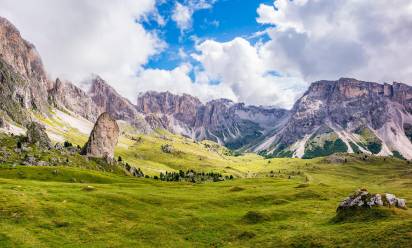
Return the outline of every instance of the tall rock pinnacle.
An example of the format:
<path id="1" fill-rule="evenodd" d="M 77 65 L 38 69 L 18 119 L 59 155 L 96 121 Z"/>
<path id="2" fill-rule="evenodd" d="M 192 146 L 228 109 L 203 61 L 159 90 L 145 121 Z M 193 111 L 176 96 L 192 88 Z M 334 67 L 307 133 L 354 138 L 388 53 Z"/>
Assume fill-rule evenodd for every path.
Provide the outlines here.
<path id="1" fill-rule="evenodd" d="M 104 113 L 99 116 L 91 133 L 88 141 L 85 145 L 82 151 L 82 154 L 92 157 L 107 158 L 114 158 L 114 149 L 118 141 L 119 134 L 120 130 L 115 120 L 107 113 Z"/>

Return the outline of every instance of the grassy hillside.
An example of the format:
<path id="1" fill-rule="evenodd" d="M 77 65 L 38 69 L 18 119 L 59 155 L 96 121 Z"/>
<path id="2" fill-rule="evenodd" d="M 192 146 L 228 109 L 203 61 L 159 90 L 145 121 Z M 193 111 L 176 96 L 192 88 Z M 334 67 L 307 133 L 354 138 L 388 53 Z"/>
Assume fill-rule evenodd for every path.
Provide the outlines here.
<path id="1" fill-rule="evenodd" d="M 409 206 L 412 199 L 412 165 L 402 159 L 340 154 L 314 159 L 264 158 L 255 154 L 237 155 L 213 142 L 198 142 L 160 130 L 147 136 L 122 123 L 122 134 L 115 152 L 122 160 L 142 169 L 145 174 L 156 176 L 159 172 L 193 169 L 199 172 L 217 172 L 236 176 L 235 180 L 202 183 L 164 182 L 150 178 L 136 178 L 127 176 L 119 165 L 110 166 L 98 160 L 88 159 L 67 150 L 40 150 L 32 145 L 19 152 L 14 151 L 20 137 L 0 135 L 0 247 L 221 247 L 408 247 L 412 242 L 412 210 L 377 208 L 370 211 L 360 211 L 336 217 L 336 209 L 340 201 L 358 188 L 367 188 L 372 194 L 389 192 L 406 199 Z M 81 146 L 87 139 L 87 130 L 80 130 L 83 126 L 71 127 L 61 118 L 43 120 L 52 136 Z M 29 157 L 35 157 L 37 161 L 48 161 L 57 166 L 23 166 L 19 164 Z"/>
<path id="2" fill-rule="evenodd" d="M 412 241 L 412 210 L 380 209 L 337 220 L 335 210 L 340 200 L 359 187 L 366 187 L 372 192 L 393 192 L 411 202 L 412 169 L 405 161 L 375 159 L 360 163 L 356 158 L 349 158 L 347 163 L 333 164 L 328 161 L 306 161 L 298 163 L 273 159 L 270 163 L 255 170 L 261 178 L 245 179 L 215 183 L 195 184 L 162 182 L 151 179 L 139 179 L 112 174 L 67 167 L 18 167 L 1 166 L 0 172 L 0 247 L 7 247 L 181 247 L 323 247 L 349 246 L 356 247 L 408 247 Z"/>

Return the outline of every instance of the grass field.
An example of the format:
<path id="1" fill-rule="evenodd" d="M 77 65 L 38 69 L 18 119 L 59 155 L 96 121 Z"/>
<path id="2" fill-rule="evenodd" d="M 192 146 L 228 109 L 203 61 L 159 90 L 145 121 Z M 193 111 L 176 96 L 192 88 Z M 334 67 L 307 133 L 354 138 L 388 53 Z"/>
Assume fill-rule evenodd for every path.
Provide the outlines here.
<path id="1" fill-rule="evenodd" d="M 79 155 L 56 150 L 43 151 L 31 146 L 19 153 L 14 152 L 19 137 L 0 135 L 0 180 L 0 247 L 412 247 L 412 210 L 377 208 L 367 211 L 359 211 L 337 216 L 336 209 L 340 201 L 358 188 L 366 188 L 372 193 L 392 193 L 412 203 L 412 165 L 402 159 L 340 154 L 325 158 L 303 159 L 278 158 L 266 159 L 255 154 L 246 154 L 239 156 L 213 142 L 198 142 L 162 131 L 148 135 L 137 134 L 130 131 L 121 136 L 114 155 L 139 168 L 152 178 L 134 178 L 127 175 L 121 167 L 106 166 L 97 160 L 87 159 Z M 175 171 L 193 169 L 199 172 L 215 172 L 235 176 L 235 180 L 202 183 L 166 182 L 154 180 L 153 176 L 165 171 Z M 83 145 L 88 136 L 73 128 L 66 127 L 64 122 L 51 122 L 47 125 L 57 134 L 76 145 Z M 28 156 L 32 156 L 39 160 L 50 161 L 54 157 L 63 163 L 58 166 L 22 166 L 18 164 Z M 162 151 L 162 145 L 172 145 L 172 152 Z"/>
<path id="2" fill-rule="evenodd" d="M 337 204 L 346 196 L 358 188 L 363 187 L 373 192 L 391 192 L 412 202 L 412 168 L 404 160 L 375 158 L 365 162 L 353 157 L 347 163 L 339 164 L 324 163 L 320 160 L 297 160 L 293 161 L 273 159 L 260 168 L 255 168 L 257 178 L 241 179 L 216 183 L 197 184 L 162 182 L 151 179 L 142 179 L 83 169 L 66 167 L 18 167 L 2 166 L 0 170 L 0 247 L 211 247 L 345 247 L 409 247 L 412 242 L 412 210 L 378 209 L 365 213 L 356 213 L 338 221 L 335 217 Z"/>

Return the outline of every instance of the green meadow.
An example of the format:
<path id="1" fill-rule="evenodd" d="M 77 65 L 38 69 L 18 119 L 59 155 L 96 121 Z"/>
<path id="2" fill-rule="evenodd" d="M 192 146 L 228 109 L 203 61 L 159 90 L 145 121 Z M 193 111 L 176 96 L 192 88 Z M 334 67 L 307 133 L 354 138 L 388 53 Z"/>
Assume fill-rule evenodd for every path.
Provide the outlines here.
<path id="1" fill-rule="evenodd" d="M 412 200 L 412 166 L 406 161 L 395 158 L 382 158 L 370 156 L 337 154 L 329 157 L 303 160 L 282 158 L 265 159 L 255 154 L 239 155 L 212 142 L 195 142 L 186 138 L 159 131 L 151 135 L 123 135 L 116 150 L 116 156 L 141 169 L 149 178 L 136 178 L 129 176 L 120 168 L 105 166 L 98 161 L 86 159 L 76 154 L 72 155 L 53 150 L 41 151 L 34 146 L 20 153 L 12 152 L 19 137 L 0 136 L 2 150 L 10 154 L 9 160 L 4 159 L 0 167 L 0 247 L 409 247 L 412 243 L 412 210 L 377 208 L 337 215 L 336 209 L 340 201 L 359 188 L 366 188 L 372 193 L 392 193 L 407 200 L 409 205 Z M 235 176 L 234 180 L 201 183 L 163 182 L 152 178 L 163 171 L 172 171 L 193 169 L 199 172 L 215 172 Z M 23 166 L 12 161 L 22 161 L 27 154 L 44 161 L 54 157 L 66 162 L 56 166 Z M 87 137 L 76 135 L 72 143 L 81 145 Z M 161 147 L 167 143 L 173 147 L 170 153 L 163 152 Z"/>

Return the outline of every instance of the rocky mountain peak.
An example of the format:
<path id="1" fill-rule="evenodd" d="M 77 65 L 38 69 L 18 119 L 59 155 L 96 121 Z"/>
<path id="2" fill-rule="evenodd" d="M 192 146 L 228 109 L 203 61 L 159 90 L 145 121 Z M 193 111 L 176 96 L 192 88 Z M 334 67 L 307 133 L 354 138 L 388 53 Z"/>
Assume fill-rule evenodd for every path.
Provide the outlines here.
<path id="1" fill-rule="evenodd" d="M 94 121 L 96 120 L 98 116 L 102 111 L 84 91 L 70 82 L 68 81 L 61 80 L 57 78 L 51 90 L 49 90 L 49 100 L 52 105 L 58 108 L 64 108 L 69 110 L 89 120 Z"/>
<path id="2" fill-rule="evenodd" d="M 42 61 L 38 53 L 33 44 L 28 42 L 22 38 L 20 33 L 16 27 L 10 22 L 7 19 L 0 17 L 0 56 L 6 63 L 10 65 L 20 74 L 24 76 L 29 79 L 35 79 L 41 82 L 47 82 L 47 77 L 43 65 Z"/>
<path id="3" fill-rule="evenodd" d="M 187 94 L 179 95 L 173 94 L 169 92 L 160 92 L 150 91 L 139 95 L 137 101 L 137 108 L 140 112 L 147 113 L 175 114 L 195 114 L 197 108 L 202 104 L 198 98 L 191 96 Z"/>
<path id="4" fill-rule="evenodd" d="M 108 112 L 113 118 L 127 121 L 134 122 L 138 114 L 134 105 L 130 101 L 123 97 L 112 87 L 104 80 L 99 76 L 95 76 L 91 81 L 91 86 L 88 92 L 88 94 L 96 105 L 104 112 Z"/>
<path id="5" fill-rule="evenodd" d="M 336 151 L 345 152 L 361 152 L 369 154 L 389 155 L 401 153 L 404 158 L 412 158 L 412 144 L 405 129 L 412 121 L 411 109 L 412 103 L 411 87 L 401 83 L 385 84 L 369 82 L 348 78 L 342 78 L 335 81 L 320 81 L 312 83 L 308 90 L 295 104 L 291 112 L 291 116 L 283 127 L 273 136 L 265 141 L 259 149 L 268 149 L 277 156 L 283 155 L 303 157 L 326 156 Z"/>
<path id="6" fill-rule="evenodd" d="M 34 109 L 44 113 L 48 112 L 47 91 L 50 86 L 40 57 L 33 45 L 23 39 L 15 26 L 6 19 L 0 17 L 0 64 L 2 75 L 1 79 L 2 83 L 1 87 L 0 96 L 7 99 L 7 101 L 13 101 L 14 103 L 10 103 L 0 106 L 0 108 L 7 112 L 13 111 L 10 105 L 15 105 L 25 109 Z M 13 118 L 12 119 L 21 123 L 23 118 Z"/>

